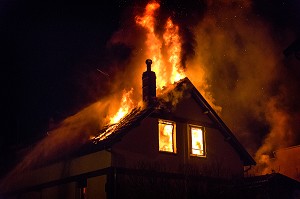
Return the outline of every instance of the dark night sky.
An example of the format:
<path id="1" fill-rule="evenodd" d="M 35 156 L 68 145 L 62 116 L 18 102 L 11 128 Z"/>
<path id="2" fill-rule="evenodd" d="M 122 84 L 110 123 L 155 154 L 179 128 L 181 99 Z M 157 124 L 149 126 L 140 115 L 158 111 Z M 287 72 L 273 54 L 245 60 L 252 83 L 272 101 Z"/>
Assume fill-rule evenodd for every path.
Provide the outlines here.
<path id="1" fill-rule="evenodd" d="M 127 9 L 134 5 L 143 6 L 145 1 L 100 0 L 96 3 L 83 1 L 84 3 L 54 1 L 20 0 L 0 0 L 0 42 L 2 54 L 1 62 L 1 116 L 2 114 L 0 145 L 0 161 L 13 157 L 12 147 L 22 144 L 26 145 L 41 137 L 47 132 L 49 119 L 59 120 L 76 112 L 81 108 L 105 94 L 106 84 L 102 77 L 97 78 L 97 68 L 101 68 L 107 71 L 106 64 L 114 54 L 116 59 L 126 59 L 126 49 L 120 53 L 118 49 L 106 49 L 107 42 L 115 31 L 120 27 Z M 291 28 L 296 34 L 300 35 L 299 15 L 300 11 L 300 3 L 296 0 L 290 1 L 256 0 L 253 5 L 255 12 L 272 25 L 275 37 L 279 37 L 282 29 Z M 174 16 L 181 17 L 199 2 L 205 7 L 205 1 L 166 0 L 164 4 L 165 8 L 171 12 L 176 12 L 182 10 L 183 14 Z"/>
<path id="2" fill-rule="evenodd" d="M 7 1 L 5 7 L 5 15 L 1 22 L 3 27 L 1 36 L 2 50 L 5 62 L 2 68 L 3 81 L 2 86 L 5 94 L 3 97 L 7 105 L 3 104 L 5 109 L 5 113 L 12 119 L 13 125 L 8 125 L 7 130 L 11 129 L 23 131 L 15 139 L 28 137 L 22 134 L 28 130 L 39 130 L 40 126 L 35 126 L 38 124 L 44 125 L 50 117 L 56 114 L 67 114 L 86 102 L 86 98 L 80 89 L 80 77 L 88 74 L 89 70 L 95 70 L 105 61 L 104 54 L 105 43 L 109 38 L 114 30 L 118 27 L 120 10 L 119 3 L 109 3 L 105 1 L 95 4 L 81 5 L 65 4 L 49 2 L 29 1 L 23 2 L 15 1 L 11 2 Z"/>
<path id="3" fill-rule="evenodd" d="M 105 89 L 101 87 L 101 78 L 98 82 L 100 85 L 95 86 L 90 82 L 89 75 L 90 71 L 94 71 L 105 64 L 105 46 L 113 31 L 119 27 L 121 10 L 128 5 L 120 1 L 100 1 L 93 3 L 76 4 L 72 1 L 63 3 L 59 1 L 18 1 L 2 0 L 0 4 L 1 50 L 2 54 L 1 63 L 1 93 L 2 115 L 0 145 L 1 161 L 12 157 L 11 148 L 17 145 L 25 145 L 45 135 L 50 118 L 59 120 L 72 114 L 92 100 Z M 85 91 L 87 86 L 94 87 L 95 96 L 91 96 Z"/>

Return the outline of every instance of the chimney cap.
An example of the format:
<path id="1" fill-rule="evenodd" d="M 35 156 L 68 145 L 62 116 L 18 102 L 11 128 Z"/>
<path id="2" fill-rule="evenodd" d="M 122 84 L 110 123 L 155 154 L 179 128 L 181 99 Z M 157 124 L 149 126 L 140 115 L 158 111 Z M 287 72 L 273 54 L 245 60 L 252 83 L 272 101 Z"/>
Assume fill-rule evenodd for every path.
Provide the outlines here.
<path id="1" fill-rule="evenodd" d="M 147 67 L 149 64 L 151 67 L 152 61 L 151 59 L 147 59 L 145 63 L 146 63 Z"/>
<path id="2" fill-rule="evenodd" d="M 151 67 L 152 61 L 151 59 L 147 59 L 146 62 L 147 67 L 147 71 L 151 71 Z"/>

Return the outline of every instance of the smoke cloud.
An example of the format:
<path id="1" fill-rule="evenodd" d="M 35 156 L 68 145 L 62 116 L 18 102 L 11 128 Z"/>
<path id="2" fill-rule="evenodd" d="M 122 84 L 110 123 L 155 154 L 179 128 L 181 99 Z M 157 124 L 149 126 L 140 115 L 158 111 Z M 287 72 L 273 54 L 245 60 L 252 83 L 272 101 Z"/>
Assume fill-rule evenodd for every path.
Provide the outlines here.
<path id="1" fill-rule="evenodd" d="M 201 67 L 205 75 L 203 77 L 208 84 L 207 90 L 209 90 L 215 101 L 222 109 L 221 116 L 233 131 L 255 158 L 261 168 L 259 172 L 266 173 L 266 171 L 271 172 L 268 168 L 268 162 L 263 155 L 268 155 L 278 148 L 290 146 L 298 143 L 299 139 L 297 133 L 299 130 L 299 105 L 295 105 L 294 92 L 299 86 L 295 78 L 300 74 L 298 69 L 288 67 L 282 52 L 284 50 L 281 43 L 273 32 L 273 24 L 269 23 L 261 17 L 254 11 L 252 2 L 248 1 L 210 1 L 207 5 L 207 11 L 202 20 L 197 25 L 192 28 L 195 38 L 196 44 L 194 57 L 187 68 L 191 70 L 189 78 L 193 81 L 199 73 L 194 72 L 194 68 Z M 290 39 L 291 31 L 282 31 L 281 34 Z M 298 71 L 293 75 L 290 73 L 296 70 Z M 197 87 L 202 87 L 197 82 Z M 294 81 L 294 85 L 290 84 Z"/>

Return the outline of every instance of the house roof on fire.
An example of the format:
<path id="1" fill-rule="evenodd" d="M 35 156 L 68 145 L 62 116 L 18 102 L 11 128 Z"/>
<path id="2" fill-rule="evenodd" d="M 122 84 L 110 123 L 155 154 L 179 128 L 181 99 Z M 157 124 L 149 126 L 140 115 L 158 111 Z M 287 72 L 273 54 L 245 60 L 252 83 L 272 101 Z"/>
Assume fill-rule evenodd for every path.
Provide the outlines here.
<path id="1" fill-rule="evenodd" d="M 150 116 L 158 113 L 159 111 L 168 109 L 171 105 L 164 101 L 164 96 L 162 96 L 157 98 L 156 102 L 145 107 L 136 107 L 116 124 L 108 125 L 101 129 L 96 137 L 92 140 L 94 144 L 96 144 L 102 148 L 108 148 L 120 140 L 126 134 L 132 129 L 136 127 L 146 118 Z M 173 90 L 188 92 L 190 93 L 200 107 L 202 107 L 204 111 L 213 122 L 216 128 L 218 128 L 224 137 L 224 139 L 230 143 L 232 147 L 236 150 L 239 155 L 245 166 L 254 165 L 257 163 L 254 160 L 245 149 L 237 139 L 231 131 L 221 119 L 214 110 L 195 87 L 190 80 L 186 77 L 174 85 L 175 86 Z M 164 95 L 172 95 L 172 92 L 168 92 Z"/>

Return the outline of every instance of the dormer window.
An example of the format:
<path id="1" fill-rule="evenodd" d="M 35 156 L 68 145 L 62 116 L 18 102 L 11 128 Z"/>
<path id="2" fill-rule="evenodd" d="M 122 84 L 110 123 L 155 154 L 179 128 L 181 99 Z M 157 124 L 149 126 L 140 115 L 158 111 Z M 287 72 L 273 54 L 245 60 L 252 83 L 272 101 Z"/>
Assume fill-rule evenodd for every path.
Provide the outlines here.
<path id="1" fill-rule="evenodd" d="M 159 120 L 159 125 L 158 123 L 159 129 L 159 151 L 174 153 L 176 153 L 176 126 L 175 122 L 163 120 Z"/>
<path id="2" fill-rule="evenodd" d="M 190 152 L 192 156 L 206 157 L 205 151 L 205 147 L 204 132 L 204 127 L 202 127 L 190 125 L 189 127 L 190 139 Z"/>

